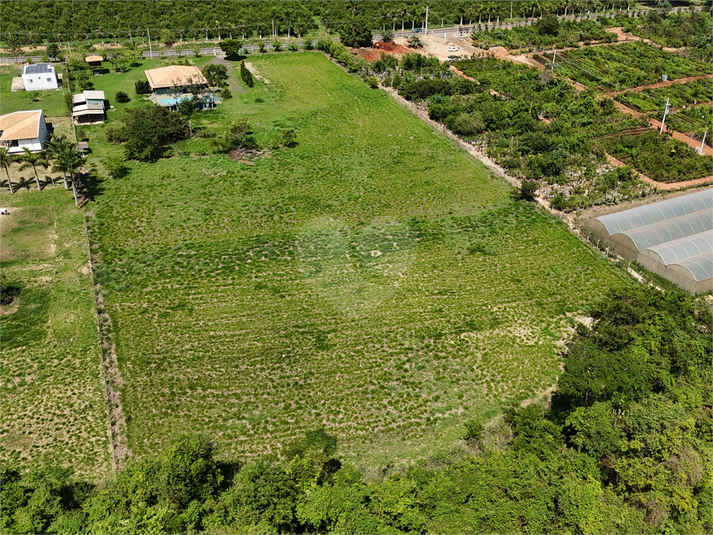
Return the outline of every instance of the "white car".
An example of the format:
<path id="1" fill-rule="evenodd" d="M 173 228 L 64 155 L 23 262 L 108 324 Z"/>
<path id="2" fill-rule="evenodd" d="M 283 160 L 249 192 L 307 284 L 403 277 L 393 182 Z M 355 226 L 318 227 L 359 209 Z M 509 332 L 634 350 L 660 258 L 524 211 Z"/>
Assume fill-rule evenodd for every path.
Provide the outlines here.
<path id="1" fill-rule="evenodd" d="M 457 52 L 459 50 L 457 46 L 451 45 L 448 49 L 449 52 Z"/>

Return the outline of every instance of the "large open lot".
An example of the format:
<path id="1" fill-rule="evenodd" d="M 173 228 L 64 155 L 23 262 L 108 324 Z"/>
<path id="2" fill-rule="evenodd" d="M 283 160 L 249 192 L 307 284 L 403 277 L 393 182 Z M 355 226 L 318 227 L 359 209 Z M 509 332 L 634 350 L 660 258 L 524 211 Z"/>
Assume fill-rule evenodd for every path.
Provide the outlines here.
<path id="1" fill-rule="evenodd" d="M 3 462 L 14 461 L 19 465 L 38 466 L 45 462 L 74 467 L 78 475 L 94 479 L 108 474 L 111 469 L 107 413 L 101 368 L 91 272 L 88 261 L 88 245 L 82 214 L 74 208 L 71 195 L 60 187 L 39 192 L 21 192 L 13 195 L 3 192 L 1 205 L 8 208 L 10 215 L 0 217 L 1 263 L 10 286 L 9 294 L 16 294 L 13 301 L 0 307 L 2 326 L 1 425 Z"/>
<path id="2" fill-rule="evenodd" d="M 342 452 L 379 462 L 376 453 L 398 449 L 399 459 L 413 457 L 460 433 L 459 424 L 469 417 L 486 419 L 507 400 L 529 397 L 555 383 L 559 368 L 556 342 L 563 337 L 568 315 L 577 314 L 609 287 L 622 283 L 615 269 L 590 252 L 558 222 L 531 206 L 511 200 L 506 182 L 488 176 L 486 169 L 377 90 L 371 90 L 317 52 L 249 57 L 266 81 L 233 93 L 235 97 L 194 122 L 221 133 L 230 120 L 243 115 L 254 123 L 257 140 L 268 150 L 252 167 L 224 156 L 175 157 L 152 164 L 134 164 L 127 178 L 103 182 L 90 230 L 101 259 L 98 274 L 116 333 L 130 446 L 136 455 L 154 451 L 177 430 L 197 430 L 216 436 L 226 456 L 275 451 L 286 441 L 322 424 L 340 438 Z M 297 147 L 270 149 L 285 128 L 297 129 Z M 208 154 L 206 139 L 197 137 L 180 146 L 183 154 Z M 101 128 L 89 128 L 91 144 L 103 147 Z"/>

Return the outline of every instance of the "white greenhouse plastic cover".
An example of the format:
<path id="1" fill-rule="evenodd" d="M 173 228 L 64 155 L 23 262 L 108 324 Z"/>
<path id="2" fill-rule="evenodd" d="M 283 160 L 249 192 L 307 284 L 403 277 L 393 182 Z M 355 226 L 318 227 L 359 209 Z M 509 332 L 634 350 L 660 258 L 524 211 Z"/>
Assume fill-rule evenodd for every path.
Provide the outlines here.
<path id="1" fill-rule="evenodd" d="M 697 282 L 699 282 L 713 277 L 713 257 L 710 253 L 692 257 L 675 263 L 675 265 L 683 267 L 691 273 Z"/>
<path id="2" fill-rule="evenodd" d="M 645 249 L 654 252 L 658 254 L 665 265 L 676 263 L 694 257 L 707 254 L 709 258 L 713 261 L 713 230 L 709 230 L 692 236 L 682 238 Z"/>
<path id="3" fill-rule="evenodd" d="M 642 206 L 616 213 L 598 217 L 595 219 L 604 225 L 610 236 L 614 234 L 656 223 L 702 210 L 713 209 L 713 187 L 702 191 Z"/>
<path id="4" fill-rule="evenodd" d="M 629 237 L 639 251 L 674 240 L 690 236 L 713 229 L 713 209 L 704 211 L 692 213 L 657 223 L 648 225 L 644 227 L 626 231 L 621 233 Z"/>

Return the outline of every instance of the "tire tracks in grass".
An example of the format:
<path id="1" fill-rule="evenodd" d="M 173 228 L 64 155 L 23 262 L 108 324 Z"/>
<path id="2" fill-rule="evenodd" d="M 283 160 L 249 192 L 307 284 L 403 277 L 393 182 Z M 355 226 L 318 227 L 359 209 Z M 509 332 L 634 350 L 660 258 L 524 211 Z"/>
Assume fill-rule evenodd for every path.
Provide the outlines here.
<path id="1" fill-rule="evenodd" d="M 87 223 L 86 213 L 83 211 L 83 218 L 88 247 L 89 265 L 92 277 L 95 302 L 95 308 L 100 345 L 101 365 L 104 382 L 105 400 L 107 405 L 108 429 L 114 470 L 117 472 L 122 469 L 131 452 L 128 446 L 127 430 L 120 389 L 123 383 L 118 364 L 111 319 L 104 306 L 104 299 L 100 286 L 96 280 L 94 267 L 98 257 L 91 252 L 91 243 Z"/>

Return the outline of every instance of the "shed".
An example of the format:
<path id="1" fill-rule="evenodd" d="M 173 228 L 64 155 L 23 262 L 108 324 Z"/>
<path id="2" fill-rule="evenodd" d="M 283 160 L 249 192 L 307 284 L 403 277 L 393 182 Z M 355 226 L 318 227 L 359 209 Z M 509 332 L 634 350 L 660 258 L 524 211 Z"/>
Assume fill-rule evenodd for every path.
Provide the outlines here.
<path id="1" fill-rule="evenodd" d="M 92 75 L 103 75 L 103 68 L 102 64 L 103 58 L 101 55 L 90 55 L 85 57 L 85 61 L 89 66 L 90 72 L 91 70 Z"/>

